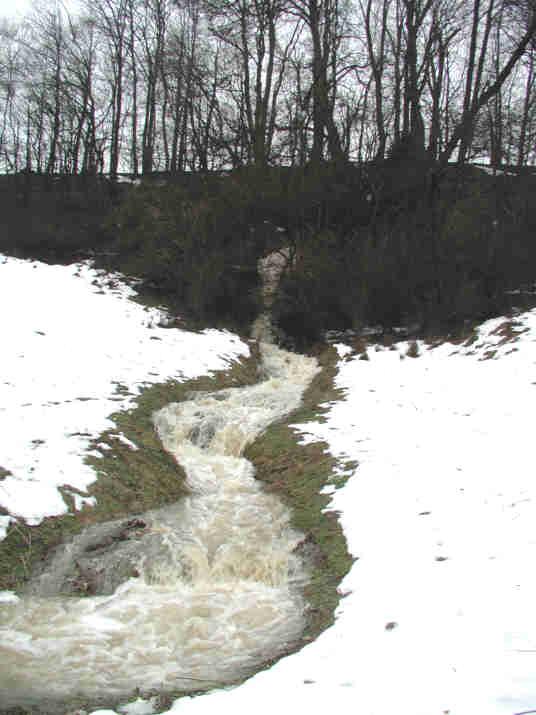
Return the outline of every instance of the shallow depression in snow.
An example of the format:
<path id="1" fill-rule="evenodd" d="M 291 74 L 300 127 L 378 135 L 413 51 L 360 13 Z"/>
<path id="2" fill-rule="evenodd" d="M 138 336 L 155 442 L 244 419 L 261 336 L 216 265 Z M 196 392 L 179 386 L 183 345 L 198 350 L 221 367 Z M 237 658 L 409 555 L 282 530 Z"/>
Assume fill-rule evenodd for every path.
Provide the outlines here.
<path id="1" fill-rule="evenodd" d="M 264 379 L 255 386 L 194 395 L 191 400 L 167 406 L 153 417 L 164 446 L 184 466 L 191 495 L 177 504 L 144 515 L 129 523 L 140 529 L 137 540 L 128 543 L 125 552 L 114 552 L 110 564 L 104 552 L 98 566 L 120 571 L 128 560 L 129 576 L 113 590 L 104 588 L 98 596 L 66 597 L 61 594 L 73 562 L 94 543 L 83 536 L 58 553 L 47 572 L 30 584 L 28 595 L 0 603 L 0 701 L 3 706 L 66 702 L 76 694 L 90 698 L 129 695 L 135 690 L 194 691 L 237 680 L 252 671 L 256 665 L 285 651 L 303 630 L 305 605 L 299 592 L 308 572 L 295 550 L 302 537 L 291 528 L 289 511 L 277 498 L 262 491 L 251 464 L 240 456 L 247 445 L 273 421 L 298 406 L 304 389 L 319 368 L 313 359 L 287 353 L 271 345 L 264 345 Z"/>

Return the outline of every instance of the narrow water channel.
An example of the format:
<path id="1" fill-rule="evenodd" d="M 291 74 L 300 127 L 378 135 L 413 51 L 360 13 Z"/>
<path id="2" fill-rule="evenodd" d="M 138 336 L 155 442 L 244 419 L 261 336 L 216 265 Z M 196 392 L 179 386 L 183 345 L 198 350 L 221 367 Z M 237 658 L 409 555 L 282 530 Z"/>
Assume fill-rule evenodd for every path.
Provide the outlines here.
<path id="1" fill-rule="evenodd" d="M 129 697 L 133 692 L 199 690 L 234 681 L 253 671 L 259 664 L 284 652 L 303 630 L 306 606 L 300 594 L 308 570 L 295 551 L 302 537 L 291 528 L 289 510 L 255 480 L 253 466 L 241 456 L 245 447 L 272 422 L 297 407 L 303 392 L 319 368 L 313 359 L 283 351 L 272 345 L 263 344 L 263 378 L 253 387 L 228 389 L 210 394 L 196 394 L 188 401 L 170 405 L 154 415 L 155 426 L 165 449 L 174 455 L 186 471 L 190 495 L 174 505 L 129 520 L 90 528 L 59 551 L 45 573 L 30 583 L 27 594 L 14 602 L 0 602 L 0 706 L 52 706 L 75 697 Z M 77 596 L 77 582 L 90 583 L 93 578 L 95 595 Z"/>

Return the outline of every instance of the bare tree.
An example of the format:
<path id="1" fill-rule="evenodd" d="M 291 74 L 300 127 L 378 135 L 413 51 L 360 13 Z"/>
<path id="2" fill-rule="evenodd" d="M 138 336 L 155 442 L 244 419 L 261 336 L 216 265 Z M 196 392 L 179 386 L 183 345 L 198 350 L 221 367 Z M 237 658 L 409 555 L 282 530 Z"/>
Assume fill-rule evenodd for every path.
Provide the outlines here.
<path id="1" fill-rule="evenodd" d="M 529 148 L 533 149 L 535 136 L 534 129 L 534 111 L 536 108 L 536 48 L 530 47 L 527 52 L 527 60 L 525 64 L 525 72 L 526 76 L 524 90 L 523 103 L 521 116 L 519 142 L 518 143 L 517 165 L 521 167 L 527 159 L 529 154 Z M 533 131 L 530 133 L 531 120 L 531 116 Z"/>
<path id="2" fill-rule="evenodd" d="M 366 4 L 360 0 L 360 6 L 366 38 L 367 53 L 374 85 L 375 113 L 375 121 L 378 138 L 378 144 L 375 158 L 383 159 L 385 154 L 387 141 L 387 125 L 384 108 L 384 79 L 387 61 L 387 46 L 389 13 L 392 0 L 381 0 L 380 6 L 377 12 L 374 12 L 374 0 L 366 0 Z"/>
<path id="3" fill-rule="evenodd" d="M 48 175 L 63 168 L 59 159 L 59 151 L 65 108 L 63 104 L 65 98 L 64 85 L 64 69 L 67 40 L 65 28 L 65 20 L 62 9 L 56 0 L 51 0 L 34 5 L 30 20 L 30 24 L 32 36 L 31 40 L 33 55 L 31 61 L 33 68 L 39 72 L 39 82 L 41 89 L 41 109 L 43 113 L 42 119 L 46 122 L 48 130 L 47 141 L 48 145 L 47 158 L 44 169 Z"/>
<path id="4" fill-rule="evenodd" d="M 116 176 L 119 166 L 122 141 L 123 113 L 128 44 L 129 16 L 128 0 L 87 0 L 86 11 L 93 18 L 102 36 L 106 48 L 105 53 L 108 66 L 108 80 L 110 95 L 109 107 L 111 116 L 111 121 L 109 147 L 109 171 L 112 176 Z"/>
<path id="5" fill-rule="evenodd" d="M 290 0 L 290 12 L 304 22 L 309 32 L 312 48 L 311 66 L 312 82 L 311 88 L 313 127 L 313 139 L 311 153 L 311 161 L 321 161 L 324 157 L 326 138 L 330 156 L 335 159 L 343 158 L 343 153 L 339 134 L 334 117 L 334 112 L 339 65 L 338 63 L 343 34 L 344 15 L 342 4 L 337 0 Z"/>
<path id="6" fill-rule="evenodd" d="M 527 23 L 521 35 L 515 42 L 506 61 L 503 60 L 494 80 L 480 88 L 482 72 L 480 68 L 484 61 L 484 55 L 480 52 L 476 77 L 473 82 L 474 72 L 474 56 L 472 61 L 473 69 L 468 68 L 466 90 L 462 115 L 460 120 L 454 129 L 440 157 L 441 163 L 447 163 L 459 143 L 464 149 L 458 156 L 463 157 L 470 140 L 479 111 L 501 90 L 503 85 L 527 50 L 533 42 L 536 35 L 536 12 L 532 8 L 527 17 Z M 474 23 L 478 25 L 479 17 L 480 0 L 474 0 L 473 11 L 473 35 L 474 33 Z M 490 0 L 488 10 L 494 1 Z M 471 57 L 476 53 L 470 52 L 470 65 Z"/>
<path id="7" fill-rule="evenodd" d="M 144 74 L 145 102 L 144 119 L 142 139 L 142 170 L 144 174 L 149 173 L 153 170 L 156 135 L 157 113 L 157 95 L 162 77 L 165 52 L 165 45 L 170 11 L 167 0 L 145 0 L 139 24 L 139 28 L 142 51 Z"/>
<path id="8" fill-rule="evenodd" d="M 20 153 L 21 145 L 21 130 L 22 120 L 17 103 L 17 98 L 21 92 L 24 75 L 24 58 L 22 49 L 19 41 L 22 30 L 17 24 L 4 21 L 0 24 L 0 36 L 1 42 L 0 59 L 0 161 L 3 169 L 17 170 L 21 164 L 22 158 Z"/>
<path id="9" fill-rule="evenodd" d="M 255 0 L 251 2 L 244 0 L 209 0 L 207 7 L 211 31 L 216 38 L 229 47 L 238 67 L 237 78 L 241 86 L 239 93 L 230 93 L 236 104 L 242 127 L 240 131 L 246 143 L 248 161 L 263 166 L 269 162 L 275 129 L 278 100 L 291 49 L 294 45 L 298 31 L 295 27 L 285 45 L 279 45 L 279 29 L 283 21 L 284 3 L 280 0 Z"/>
<path id="10" fill-rule="evenodd" d="M 426 71 L 426 79 L 430 101 L 430 122 L 428 142 L 428 154 L 435 159 L 440 153 L 443 137 L 447 131 L 448 115 L 447 105 L 449 73 L 449 59 L 454 39 L 461 33 L 461 27 L 455 21 L 457 14 L 458 7 L 457 3 L 438 3 L 434 8 L 430 36 L 430 56 Z"/>
<path id="11" fill-rule="evenodd" d="M 96 169 L 97 122 L 96 111 L 97 100 L 95 94 L 96 73 L 99 47 L 95 24 L 92 19 L 82 15 L 77 20 L 68 16 L 69 30 L 69 40 L 66 52 L 65 84 L 72 113 L 71 152 L 71 172 L 76 173 L 82 171 L 86 173 L 94 173 Z"/>

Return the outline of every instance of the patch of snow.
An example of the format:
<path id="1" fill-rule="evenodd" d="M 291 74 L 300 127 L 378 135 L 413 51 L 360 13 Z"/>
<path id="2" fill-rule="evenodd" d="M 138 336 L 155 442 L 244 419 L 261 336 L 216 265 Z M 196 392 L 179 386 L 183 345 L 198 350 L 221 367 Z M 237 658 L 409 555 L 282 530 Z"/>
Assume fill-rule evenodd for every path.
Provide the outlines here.
<path id="1" fill-rule="evenodd" d="M 512 176 L 516 176 L 516 172 L 509 171 L 490 166 L 486 166 L 478 165 L 477 168 L 489 175 L 497 176 L 501 175 Z"/>
<path id="2" fill-rule="evenodd" d="M 329 509 L 338 511 L 355 564 L 339 588 L 347 595 L 341 600 L 334 625 L 300 652 L 282 660 L 236 689 L 176 701 L 170 712 L 197 715 L 222 710 L 240 714 L 298 710 L 316 715 L 327 710 L 382 715 L 393 712 L 410 715 L 509 715 L 536 708 L 536 615 L 536 578 L 532 565 L 536 558 L 535 488 L 532 443 L 536 353 L 536 313 L 520 315 L 514 345 L 498 333 L 507 319 L 486 322 L 478 332 L 477 340 L 461 346 L 446 344 L 431 349 L 419 341 L 417 359 L 406 357 L 410 342 L 397 343 L 394 350 L 371 347 L 368 362 L 354 357 L 340 362 L 337 384 L 346 397 L 331 407 L 323 422 L 295 425 L 305 442 L 323 440 L 335 456 L 354 459 L 360 464 L 345 485 L 333 493 Z"/>
<path id="3" fill-rule="evenodd" d="M 135 451 L 139 450 L 139 447 L 125 436 L 121 433 L 117 433 L 117 439 Z"/>
<path id="4" fill-rule="evenodd" d="M 200 334 L 160 326 L 169 322 L 169 316 L 161 309 L 147 308 L 131 299 L 136 296 L 135 287 L 118 274 L 110 274 L 93 269 L 89 261 L 62 267 L 3 256 L 0 265 L 0 298 L 2 305 L 11 307 L 3 315 L 2 376 L 0 380 L 0 431 L 5 436 L 0 454 L 0 466 L 12 473 L 0 480 L 0 503 L 11 515 L 24 518 L 31 525 L 38 524 L 43 518 L 66 513 L 68 508 L 57 488 L 66 484 L 83 493 L 96 478 L 96 472 L 84 461 L 92 442 L 102 431 L 116 427 L 108 416 L 120 410 L 130 409 L 144 386 L 173 379 L 184 380 L 226 368 L 230 361 L 248 353 L 248 347 L 228 331 L 207 330 Z M 5 516 L 0 523 L 0 537 L 4 539 L 7 524 Z M 92 502 L 75 495 L 76 507 Z"/>
<path id="5" fill-rule="evenodd" d="M 329 510 L 338 512 L 355 564 L 339 587 L 343 595 L 333 625 L 307 646 L 236 687 L 175 701 L 169 714 L 210 715 L 220 711 L 243 715 L 298 711 L 314 715 L 335 711 L 374 715 L 510 715 L 536 709 L 536 530 L 533 417 L 536 392 L 536 311 L 485 322 L 465 343 L 431 346 L 421 341 L 402 341 L 389 348 L 370 346 L 364 361 L 342 348 L 336 385 L 344 397 L 325 406 L 321 422 L 294 425 L 303 442 L 324 441 L 341 463 L 323 492 L 330 495 Z M 0 386 L 0 423 L 4 436 L 0 465 L 13 473 L 0 481 L 0 503 L 36 522 L 65 507 L 56 487 L 67 482 L 82 491 L 95 474 L 86 472 L 83 458 L 91 437 L 112 426 L 106 415 L 131 405 L 142 384 L 196 375 L 222 366 L 248 349 L 236 336 L 212 330 L 196 335 L 159 327 L 159 316 L 128 300 L 132 288 L 81 263 L 76 267 L 54 267 L 11 259 L 0 260 L 0 292 L 10 311 L 4 317 L 3 371 Z M 0 602 L 16 598 L 11 592 L 2 592 Z M 343 467 L 348 458 L 359 465 L 354 470 Z M 7 528 L 8 516 L 2 516 L 0 526 Z M 101 709 L 93 715 L 115 715 Z"/>
<path id="6" fill-rule="evenodd" d="M 8 528 L 10 523 L 14 520 L 9 515 L 7 516 L 0 516 L 0 540 L 2 540 L 6 537 Z"/>
<path id="7" fill-rule="evenodd" d="M 96 505 L 96 498 L 94 497 L 83 496 L 76 493 L 70 493 L 73 498 L 76 511 L 82 510 L 84 506 L 88 506 L 92 507 Z"/>
<path id="8" fill-rule="evenodd" d="M 136 701 L 118 707 L 119 713 L 126 713 L 126 715 L 152 715 L 155 711 L 155 697 L 149 700 L 145 700 L 138 697 Z"/>
<path id="9" fill-rule="evenodd" d="M 333 344 L 333 346 L 337 351 L 339 358 L 343 358 L 344 357 L 352 352 L 352 348 L 349 346 L 342 343 L 335 343 L 337 344 Z"/>

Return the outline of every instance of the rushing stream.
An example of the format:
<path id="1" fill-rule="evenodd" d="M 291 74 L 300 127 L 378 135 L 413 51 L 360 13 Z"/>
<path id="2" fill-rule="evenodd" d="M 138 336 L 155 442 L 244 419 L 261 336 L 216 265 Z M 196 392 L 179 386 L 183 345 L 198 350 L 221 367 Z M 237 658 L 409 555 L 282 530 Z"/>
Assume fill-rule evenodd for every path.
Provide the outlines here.
<path id="1" fill-rule="evenodd" d="M 259 664 L 284 652 L 303 630 L 306 606 L 300 594 L 308 570 L 295 548 L 303 537 L 291 528 L 289 510 L 273 495 L 265 493 L 255 479 L 253 466 L 241 456 L 245 447 L 272 422 L 295 408 L 318 367 L 314 360 L 263 343 L 263 379 L 252 387 L 227 389 L 214 393 L 194 393 L 188 401 L 167 406 L 154 415 L 154 423 L 164 446 L 185 468 L 190 495 L 176 504 L 124 521 L 91 527 L 59 550 L 43 575 L 34 579 L 20 600 L 0 602 L 0 707 L 34 705 L 54 711 L 54 705 L 70 702 L 73 697 L 128 697 L 132 692 L 198 690 L 237 680 L 253 671 Z"/>

